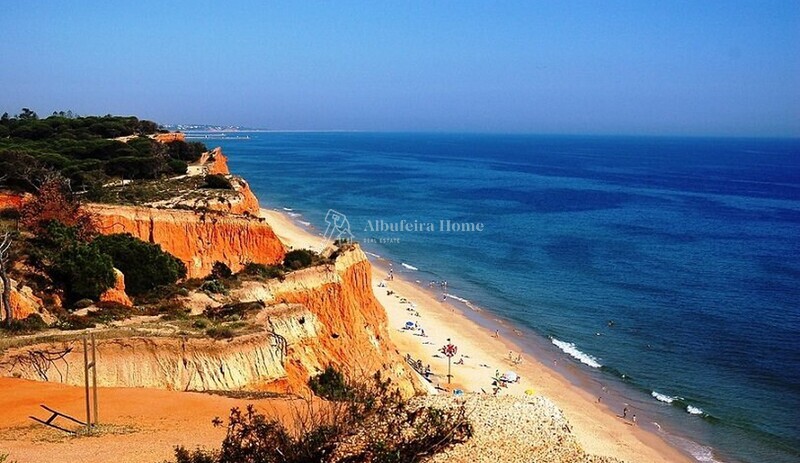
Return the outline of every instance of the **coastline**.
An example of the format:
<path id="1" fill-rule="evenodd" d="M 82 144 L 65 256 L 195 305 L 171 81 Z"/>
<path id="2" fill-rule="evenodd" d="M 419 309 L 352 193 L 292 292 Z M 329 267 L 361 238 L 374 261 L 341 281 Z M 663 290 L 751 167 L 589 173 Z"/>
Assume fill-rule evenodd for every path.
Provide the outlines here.
<path id="1" fill-rule="evenodd" d="M 459 350 L 453 361 L 465 356 L 463 365 L 452 365 L 453 382 L 450 389 L 459 388 L 467 392 L 492 392 L 492 378 L 498 370 L 501 374 L 512 369 L 520 375 L 520 381 L 500 390 L 500 394 L 523 396 L 530 390 L 551 400 L 564 412 L 573 427 L 575 436 L 586 451 L 593 454 L 613 457 L 630 462 L 692 462 L 697 461 L 668 443 L 660 436 L 620 417 L 604 403 L 598 403 L 597 398 L 545 363 L 530 355 L 522 354 L 522 362 L 516 366 L 508 359 L 510 350 L 516 356 L 522 349 L 513 337 L 513 330 L 507 330 L 495 338 L 493 332 L 472 320 L 454 306 L 438 300 L 422 286 L 395 274 L 391 281 L 385 281 L 389 269 L 369 257 L 373 265 L 372 286 L 377 299 L 387 311 L 390 336 L 402 355 L 409 354 L 415 359 L 421 359 L 424 365 L 430 364 L 433 374 L 432 383 L 447 388 L 447 360 L 437 352 L 449 337 Z M 295 248 L 319 248 L 322 238 L 302 228 L 282 211 L 261 208 L 261 214 L 285 244 Z M 425 338 L 415 331 L 400 329 L 408 321 L 416 321 L 425 332 Z M 409 310 L 410 304 L 404 301 L 414 302 L 413 312 Z"/>

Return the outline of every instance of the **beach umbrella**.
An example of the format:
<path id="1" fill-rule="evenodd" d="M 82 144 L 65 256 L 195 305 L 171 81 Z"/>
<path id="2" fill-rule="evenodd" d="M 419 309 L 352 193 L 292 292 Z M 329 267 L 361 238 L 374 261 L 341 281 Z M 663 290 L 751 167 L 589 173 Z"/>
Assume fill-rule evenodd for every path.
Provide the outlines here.
<path id="1" fill-rule="evenodd" d="M 412 327 L 414 326 L 414 322 L 410 321 L 407 321 L 405 325 L 407 327 Z"/>
<path id="2" fill-rule="evenodd" d="M 535 395 L 535 391 L 532 389 L 527 389 L 526 391 L 525 389 L 525 394 L 528 395 Z"/>
<path id="3" fill-rule="evenodd" d="M 510 382 L 514 382 L 518 379 L 518 375 L 514 372 L 513 371 L 509 371 L 503 374 L 506 381 Z"/>

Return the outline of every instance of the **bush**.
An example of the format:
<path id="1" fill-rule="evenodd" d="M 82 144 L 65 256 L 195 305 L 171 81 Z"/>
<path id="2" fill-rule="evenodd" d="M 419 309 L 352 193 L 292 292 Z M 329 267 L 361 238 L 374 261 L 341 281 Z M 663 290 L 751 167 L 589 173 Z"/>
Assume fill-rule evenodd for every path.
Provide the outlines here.
<path id="1" fill-rule="evenodd" d="M 188 165 L 185 161 L 172 159 L 167 162 L 168 169 L 170 173 L 177 175 L 183 175 L 187 173 L 188 169 Z"/>
<path id="2" fill-rule="evenodd" d="M 178 140 L 166 144 L 167 153 L 171 158 L 181 160 L 187 162 L 195 162 L 199 160 L 203 153 L 207 151 L 206 147 L 203 143 L 197 142 L 188 142 L 190 143 Z"/>
<path id="3" fill-rule="evenodd" d="M 209 280 L 201 285 L 200 289 L 207 292 L 217 294 L 226 294 L 227 290 L 224 284 L 218 280 Z"/>
<path id="4" fill-rule="evenodd" d="M 19 334 L 24 334 L 37 332 L 46 329 L 48 326 L 43 320 L 40 315 L 33 313 L 35 314 L 30 314 L 24 319 L 13 319 L 2 326 L 2 329 L 10 333 Z"/>
<path id="5" fill-rule="evenodd" d="M 233 329 L 226 327 L 214 326 L 206 330 L 206 335 L 212 338 L 217 340 L 224 339 L 229 339 L 233 338 L 235 334 Z"/>
<path id="6" fill-rule="evenodd" d="M 126 306 L 122 304 L 110 301 L 101 301 L 96 304 L 98 310 L 88 313 L 88 318 L 101 323 L 108 323 L 113 321 L 129 319 L 134 313 L 131 307 Z"/>
<path id="7" fill-rule="evenodd" d="M 252 314 L 260 311 L 265 308 L 265 304 L 260 301 L 251 301 L 249 302 L 241 302 L 232 304 L 228 304 L 214 308 L 209 307 L 204 311 L 204 315 L 210 319 L 219 320 L 240 320 L 245 319 Z"/>
<path id="8" fill-rule="evenodd" d="M 355 384 L 350 387 L 351 393 L 347 400 L 328 404 L 297 413 L 292 432 L 281 422 L 256 412 L 252 404 L 243 412 L 237 408 L 231 409 L 226 436 L 219 450 L 211 452 L 199 450 L 191 452 L 181 447 L 176 448 L 175 455 L 177 463 L 232 463 L 247 462 L 270 463 L 306 463 L 313 462 L 336 463 L 385 463 L 418 462 L 472 436 L 472 427 L 467 418 L 464 405 L 446 410 L 411 405 L 390 387 L 390 382 L 375 374 L 373 384 Z M 219 426 L 219 420 L 215 418 L 214 424 Z"/>
<path id="9" fill-rule="evenodd" d="M 91 243 L 102 252 L 110 257 L 115 267 L 119 269 L 125 276 L 126 293 L 136 296 L 162 285 L 169 285 L 186 276 L 186 268 L 183 262 L 161 249 L 160 245 L 147 243 L 129 234 L 100 235 Z"/>
<path id="10" fill-rule="evenodd" d="M 230 180 L 223 175 L 217 174 L 210 174 L 205 177 L 205 183 L 202 188 L 234 190 L 234 188 Z"/>
<path id="11" fill-rule="evenodd" d="M 291 251 L 285 255 L 284 262 L 284 266 L 290 269 L 296 270 L 308 267 L 312 265 L 317 257 L 317 255 L 312 251 L 305 249 L 300 249 Z"/>
<path id="12" fill-rule="evenodd" d="M 105 164 L 105 174 L 112 176 L 116 176 L 128 179 L 154 179 L 159 177 L 161 173 L 165 170 L 163 162 L 159 159 L 150 157 L 132 156 L 116 157 Z"/>
<path id="13" fill-rule="evenodd" d="M 161 319 L 166 320 L 184 320 L 188 318 L 189 314 L 186 308 L 180 302 L 176 301 L 171 301 L 158 306 L 158 312 L 162 314 Z"/>
<path id="14" fill-rule="evenodd" d="M 284 277 L 285 273 L 280 267 L 274 266 L 269 266 L 257 263 L 248 263 L 242 270 L 240 273 L 242 275 L 259 277 L 266 279 L 278 278 L 280 279 Z"/>
<path id="15" fill-rule="evenodd" d="M 103 253 L 93 246 L 80 243 L 72 246 L 63 251 L 56 257 L 52 271 L 53 276 L 64 283 L 65 288 L 71 300 L 86 298 L 96 300 L 105 291 L 113 286 L 115 282 L 112 259 L 107 255 Z"/>
<path id="16" fill-rule="evenodd" d="M 229 266 L 222 262 L 217 261 L 212 265 L 212 270 L 209 278 L 219 280 L 230 278 L 233 274 L 233 273 Z"/>
<path id="17" fill-rule="evenodd" d="M 339 401 L 347 399 L 351 397 L 352 393 L 349 389 L 343 374 L 331 366 L 327 366 L 323 373 L 309 379 L 308 384 L 310 388 L 317 396 L 330 400 Z"/>
<path id="18" fill-rule="evenodd" d="M 96 326 L 94 322 L 89 317 L 76 315 L 70 315 L 63 319 L 58 322 L 58 327 L 63 330 L 80 330 L 92 328 Z"/>

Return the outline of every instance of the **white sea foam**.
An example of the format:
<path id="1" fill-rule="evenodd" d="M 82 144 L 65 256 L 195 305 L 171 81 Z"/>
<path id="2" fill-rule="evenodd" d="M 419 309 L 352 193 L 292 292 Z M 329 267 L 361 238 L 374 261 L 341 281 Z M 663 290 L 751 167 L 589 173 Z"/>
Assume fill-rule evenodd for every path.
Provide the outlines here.
<path id="1" fill-rule="evenodd" d="M 672 397 L 652 390 L 651 394 L 654 398 L 661 402 L 663 402 L 669 404 L 673 403 L 673 401 L 678 398 L 676 397 Z"/>
<path id="2" fill-rule="evenodd" d="M 688 405 L 686 409 L 687 413 L 695 415 L 700 415 L 704 414 L 703 410 L 698 407 L 692 406 L 693 405 Z"/>
<path id="3" fill-rule="evenodd" d="M 674 442 L 681 448 L 685 449 L 693 456 L 696 461 L 704 463 L 723 463 L 722 461 L 715 458 L 713 452 L 712 448 L 698 443 L 692 440 L 673 435 L 669 435 L 668 440 Z"/>
<path id="4" fill-rule="evenodd" d="M 578 360 L 582 363 L 593 368 L 599 368 L 602 366 L 596 358 L 579 350 L 574 343 L 570 343 L 559 340 L 555 338 L 551 338 L 552 343 L 564 352 Z"/>
<path id="5" fill-rule="evenodd" d="M 376 258 L 381 259 L 381 256 L 377 254 L 366 251 L 364 251 L 366 254 L 372 256 Z"/>
<path id="6" fill-rule="evenodd" d="M 302 214 L 299 213 L 289 212 L 288 215 L 293 218 L 300 217 Z"/>
<path id="7" fill-rule="evenodd" d="M 310 222 L 302 221 L 297 221 L 301 224 L 305 226 L 310 226 L 311 224 Z"/>
<path id="8" fill-rule="evenodd" d="M 293 211 L 293 209 L 291 208 L 283 207 L 282 209 L 285 211 Z"/>
<path id="9" fill-rule="evenodd" d="M 470 301 L 464 298 L 454 295 L 450 293 L 444 293 L 444 295 L 448 298 L 458 301 L 464 304 L 469 308 L 475 311 L 481 311 L 481 309 L 475 305 Z"/>
<path id="10" fill-rule="evenodd" d="M 411 265 L 405 263 L 401 263 L 401 265 L 407 269 L 414 271 L 420 270 L 418 268 Z"/>

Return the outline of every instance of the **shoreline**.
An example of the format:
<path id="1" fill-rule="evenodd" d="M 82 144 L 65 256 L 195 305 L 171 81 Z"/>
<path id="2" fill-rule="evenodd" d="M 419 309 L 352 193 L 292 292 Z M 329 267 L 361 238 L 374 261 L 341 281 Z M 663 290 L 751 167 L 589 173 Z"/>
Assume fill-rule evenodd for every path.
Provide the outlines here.
<path id="1" fill-rule="evenodd" d="M 587 453 L 618 458 L 630 462 L 642 461 L 655 462 L 696 462 L 689 454 L 667 442 L 664 437 L 622 418 L 604 402 L 600 402 L 585 388 L 575 384 L 566 375 L 530 354 L 522 354 L 521 340 L 515 340 L 509 335 L 517 331 L 498 319 L 494 320 L 509 330 L 495 339 L 493 332 L 452 304 L 440 301 L 423 286 L 396 274 L 391 281 L 385 280 L 390 268 L 376 261 L 375 255 L 369 255 L 373 268 L 373 292 L 387 313 L 390 337 L 403 355 L 408 354 L 430 366 L 433 372 L 432 383 L 447 388 L 447 361 L 438 351 L 448 338 L 458 346 L 458 354 L 452 359 L 454 363 L 463 357 L 464 365 L 452 365 L 453 382 L 449 388 L 459 388 L 467 392 L 492 393 L 492 376 L 512 370 L 520 375 L 520 381 L 501 389 L 500 395 L 525 396 L 525 392 L 530 390 L 551 400 L 564 412 L 573 427 L 573 434 Z M 279 210 L 262 208 L 261 213 L 282 241 L 290 247 L 319 249 L 322 237 L 300 227 L 293 218 Z M 424 338 L 419 331 L 400 329 L 408 321 L 416 322 L 425 331 Z M 520 354 L 523 361 L 515 366 L 508 357 L 516 358 Z"/>

